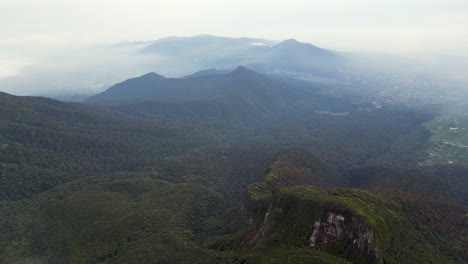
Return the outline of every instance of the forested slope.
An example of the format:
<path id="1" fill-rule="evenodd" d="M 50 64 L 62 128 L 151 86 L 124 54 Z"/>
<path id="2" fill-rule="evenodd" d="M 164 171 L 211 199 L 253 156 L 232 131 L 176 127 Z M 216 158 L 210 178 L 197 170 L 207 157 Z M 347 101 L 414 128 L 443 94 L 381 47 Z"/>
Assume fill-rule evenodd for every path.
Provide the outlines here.
<path id="1" fill-rule="evenodd" d="M 0 261 L 7 263 L 205 263 L 461 263 L 466 262 L 467 227 L 464 167 L 418 166 L 425 158 L 424 150 L 431 133 L 421 125 L 435 117 L 433 112 L 397 104 L 376 108 L 369 104 L 325 94 L 315 87 L 291 86 L 242 68 L 238 72 L 188 78 L 185 84 L 194 78 L 231 78 L 226 90 L 210 99 L 160 99 L 116 106 L 66 103 L 39 97 L 20 97 L 0 93 Z M 161 108 L 162 103 L 171 107 Z"/>

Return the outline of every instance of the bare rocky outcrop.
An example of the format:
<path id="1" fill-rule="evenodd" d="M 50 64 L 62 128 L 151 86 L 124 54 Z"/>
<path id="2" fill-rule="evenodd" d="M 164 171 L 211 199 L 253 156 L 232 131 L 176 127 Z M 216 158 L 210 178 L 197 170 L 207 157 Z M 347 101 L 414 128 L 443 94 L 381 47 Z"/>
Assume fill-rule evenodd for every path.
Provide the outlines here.
<path id="1" fill-rule="evenodd" d="M 372 239 L 373 235 L 363 220 L 357 217 L 343 213 L 329 212 L 327 215 L 326 219 L 320 219 L 315 220 L 312 232 L 308 237 L 308 246 L 314 248 L 320 248 L 328 244 L 335 244 L 340 241 L 345 241 L 345 248 L 347 252 L 351 254 L 356 253 L 370 253 L 373 251 L 371 247 Z"/>

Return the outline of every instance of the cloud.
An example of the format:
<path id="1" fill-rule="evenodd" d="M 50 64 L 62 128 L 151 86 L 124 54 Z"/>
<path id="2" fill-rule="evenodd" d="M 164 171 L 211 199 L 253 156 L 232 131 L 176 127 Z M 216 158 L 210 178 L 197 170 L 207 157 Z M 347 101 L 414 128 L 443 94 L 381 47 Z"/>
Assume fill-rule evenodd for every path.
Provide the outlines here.
<path id="1" fill-rule="evenodd" d="M 151 0 L 70 0 L 66 1 L 52 0 L 8 0 L 0 2 L 0 45 L 7 43 L 18 45 L 30 44 L 55 45 L 65 45 L 111 43 L 126 40 L 152 40 L 172 35 L 189 36 L 207 34 L 237 37 L 245 36 L 279 40 L 293 37 L 323 46 L 342 50 L 375 48 L 381 46 L 383 51 L 390 49 L 400 52 L 415 52 L 422 48 L 427 52 L 438 52 L 446 50 L 452 53 L 461 53 L 468 55 L 468 45 L 452 45 L 452 42 L 468 36 L 465 32 L 468 27 L 468 0 L 413 0 L 409 1 L 397 0 L 390 1 L 386 0 L 291 0 L 286 2 L 277 0 L 260 0 L 256 1 L 238 0 L 217 1 L 211 0 L 188 1 L 174 0 L 155 1 Z M 438 41 L 435 45 L 418 47 L 419 43 L 436 39 L 446 37 L 451 41 L 444 42 Z"/>
<path id="2" fill-rule="evenodd" d="M 11 59 L 6 56 L 0 56 L 0 80 L 9 77 L 15 76 L 19 74 L 23 68 L 28 66 L 31 65 L 31 62 L 24 61 L 18 60 L 11 58 Z"/>
<path id="3" fill-rule="evenodd" d="M 251 43 L 250 45 L 255 46 L 270 46 L 270 45 L 263 43 L 257 42 L 253 42 L 255 43 Z"/>
<path id="4" fill-rule="evenodd" d="M 153 66 L 165 60 L 156 54 L 147 54 L 143 56 L 137 52 L 139 46 L 135 45 L 133 46 L 119 46 L 111 47 L 107 46 L 76 49 L 66 52 L 62 52 L 41 58 L 38 57 L 35 61 L 27 63 L 16 62 L 16 69 L 14 61 L 8 61 L 3 68 L 3 77 L 0 81 L 2 91 L 19 95 L 34 95 L 75 93 L 84 94 L 93 94 L 101 91 L 112 85 L 125 79 L 144 74 L 152 70 Z"/>

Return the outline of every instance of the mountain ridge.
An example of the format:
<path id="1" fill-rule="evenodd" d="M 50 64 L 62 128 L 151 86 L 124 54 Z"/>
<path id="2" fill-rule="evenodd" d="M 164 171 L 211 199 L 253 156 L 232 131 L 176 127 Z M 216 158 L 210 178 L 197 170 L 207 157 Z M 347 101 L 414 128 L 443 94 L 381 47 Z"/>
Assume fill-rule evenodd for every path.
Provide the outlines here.
<path id="1" fill-rule="evenodd" d="M 332 103 L 336 103 L 334 99 L 318 94 L 314 87 L 297 87 L 254 71 L 244 66 L 238 66 L 233 70 L 224 74 L 198 75 L 187 78 L 163 78 L 158 75 L 145 75 L 122 82 L 111 87 L 106 91 L 88 99 L 91 103 L 110 107 L 115 110 L 147 118 L 212 118 L 240 121 L 265 120 L 275 117 L 296 113 L 300 114 L 325 105 L 325 99 Z"/>

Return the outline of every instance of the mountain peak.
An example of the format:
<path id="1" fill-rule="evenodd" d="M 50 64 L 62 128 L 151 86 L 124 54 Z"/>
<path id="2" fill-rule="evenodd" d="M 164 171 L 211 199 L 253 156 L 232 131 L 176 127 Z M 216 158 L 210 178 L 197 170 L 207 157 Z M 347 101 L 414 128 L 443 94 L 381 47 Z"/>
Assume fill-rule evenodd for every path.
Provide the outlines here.
<path id="1" fill-rule="evenodd" d="M 231 72 L 231 74 L 244 74 L 249 73 L 247 74 L 255 73 L 255 72 L 251 70 L 244 66 L 238 66 L 236 69 Z"/>
<path id="2" fill-rule="evenodd" d="M 140 77 L 145 78 L 150 78 L 165 79 L 165 77 L 161 75 L 154 72 L 150 72 L 150 73 L 145 74 Z"/>
<path id="3" fill-rule="evenodd" d="M 234 72 L 239 71 L 245 71 L 250 70 L 244 66 L 240 65 L 242 66 L 238 66 L 234 71 Z"/>
<path id="4" fill-rule="evenodd" d="M 300 42 L 293 38 L 288 39 L 281 42 L 283 43 L 287 43 L 296 44 L 300 43 Z"/>
<path id="5" fill-rule="evenodd" d="M 306 43 L 300 42 L 295 39 L 291 38 L 283 41 L 274 46 L 274 47 L 279 48 L 318 48 L 313 45 L 309 43 Z"/>
<path id="6" fill-rule="evenodd" d="M 260 74 L 252 70 L 251 70 L 244 66 L 240 66 L 228 74 L 230 76 L 236 79 L 246 79 L 258 78 L 258 77 Z"/>

